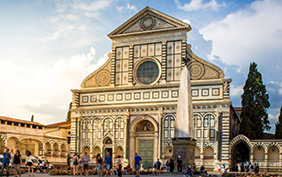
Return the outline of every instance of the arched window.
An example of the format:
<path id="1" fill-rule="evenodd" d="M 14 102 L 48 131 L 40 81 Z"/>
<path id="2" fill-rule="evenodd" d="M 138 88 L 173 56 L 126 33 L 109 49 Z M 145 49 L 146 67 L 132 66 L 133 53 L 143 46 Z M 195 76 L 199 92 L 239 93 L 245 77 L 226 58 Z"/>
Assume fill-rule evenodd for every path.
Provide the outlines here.
<path id="1" fill-rule="evenodd" d="M 101 139 L 101 119 L 97 118 L 95 118 L 93 122 L 93 130 L 94 136 L 93 134 L 93 139 Z"/>
<path id="2" fill-rule="evenodd" d="M 88 119 L 86 119 L 82 121 L 82 139 L 86 141 L 87 140 L 88 142 L 91 137 L 91 131 L 90 133 L 91 125 L 91 121 Z"/>
<path id="3" fill-rule="evenodd" d="M 163 125 L 164 131 L 163 130 L 164 134 L 163 136 L 165 139 L 169 139 L 174 137 L 175 118 L 174 119 L 173 115 L 166 115 L 164 119 L 164 127 Z"/>
<path id="4" fill-rule="evenodd" d="M 123 139 L 124 137 L 124 119 L 122 118 L 118 118 L 117 120 L 116 118 L 115 125 L 115 139 Z"/>

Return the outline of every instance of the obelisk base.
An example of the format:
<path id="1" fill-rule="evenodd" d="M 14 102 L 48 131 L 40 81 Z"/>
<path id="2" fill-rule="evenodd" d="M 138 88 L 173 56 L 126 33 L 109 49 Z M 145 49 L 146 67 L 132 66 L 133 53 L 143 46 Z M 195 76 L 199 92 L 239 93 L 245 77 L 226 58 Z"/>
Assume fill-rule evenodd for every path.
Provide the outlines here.
<path id="1" fill-rule="evenodd" d="M 195 165 L 195 160 L 194 162 L 195 156 L 195 151 L 196 141 L 195 139 L 187 138 L 173 138 L 172 141 L 173 147 L 173 151 L 175 162 L 176 163 L 179 155 L 182 159 L 183 160 L 182 171 L 184 172 L 186 171 L 188 166 L 191 166 L 192 169 Z M 177 166 L 174 167 L 177 169 Z"/>

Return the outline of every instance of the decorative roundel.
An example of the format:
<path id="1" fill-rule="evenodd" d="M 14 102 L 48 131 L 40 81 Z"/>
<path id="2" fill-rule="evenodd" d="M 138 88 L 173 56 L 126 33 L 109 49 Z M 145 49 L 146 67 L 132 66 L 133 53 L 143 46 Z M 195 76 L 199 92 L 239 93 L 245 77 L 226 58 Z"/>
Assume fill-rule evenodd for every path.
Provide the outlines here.
<path id="1" fill-rule="evenodd" d="M 103 86 L 107 85 L 110 81 L 110 72 L 106 70 L 104 70 L 100 71 L 97 75 L 97 81 L 98 85 Z"/>
<path id="2" fill-rule="evenodd" d="M 203 65 L 204 64 L 202 64 L 198 62 L 192 62 L 189 66 L 189 68 L 188 68 L 190 72 L 191 79 L 199 79 L 204 75 L 205 69 Z"/>
<path id="3" fill-rule="evenodd" d="M 155 18 L 153 16 L 149 15 L 145 16 L 145 17 L 141 19 L 140 25 L 143 30 L 148 30 L 152 29 L 155 25 Z"/>

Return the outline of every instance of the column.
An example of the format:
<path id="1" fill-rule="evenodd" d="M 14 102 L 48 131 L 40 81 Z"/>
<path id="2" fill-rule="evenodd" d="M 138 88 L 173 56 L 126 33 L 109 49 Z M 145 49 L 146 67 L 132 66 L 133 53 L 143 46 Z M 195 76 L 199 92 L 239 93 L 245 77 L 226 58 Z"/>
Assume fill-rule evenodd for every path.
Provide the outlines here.
<path id="1" fill-rule="evenodd" d="M 264 161 L 264 166 L 268 167 L 268 152 L 265 152 Z M 266 149 L 266 151 L 267 151 L 267 150 Z"/>
<path id="2" fill-rule="evenodd" d="M 161 79 L 161 83 L 164 84 L 166 83 L 166 59 L 167 55 L 166 51 L 167 53 L 166 48 L 167 50 L 166 42 L 162 42 L 162 62 L 161 60 L 162 66 L 162 72 Z"/>
<path id="3" fill-rule="evenodd" d="M 51 156 L 53 156 L 53 144 L 54 143 L 50 144 L 51 148 Z"/>
<path id="4" fill-rule="evenodd" d="M 158 108 L 160 109 L 159 114 L 159 149 L 158 158 L 161 159 L 162 157 L 162 127 L 163 117 L 163 113 L 162 108 Z"/>
<path id="5" fill-rule="evenodd" d="M 158 133 L 159 132 L 155 131 L 154 136 L 154 150 L 157 150 L 158 148 Z M 156 162 L 158 157 L 158 152 L 153 151 L 155 152 L 154 153 L 153 162 Z"/>
<path id="6" fill-rule="evenodd" d="M 76 122 L 77 118 L 75 117 L 71 117 L 71 133 L 70 148 L 70 153 L 72 154 L 76 152 L 77 136 L 77 120 Z"/>
<path id="7" fill-rule="evenodd" d="M 124 115 L 125 119 L 124 125 L 125 123 L 124 128 L 124 159 L 128 158 L 126 159 L 130 158 L 129 157 L 127 150 L 128 149 L 127 138 L 128 137 L 127 133 L 128 131 L 127 126 L 129 118 L 129 115 L 127 111 L 127 114 Z"/>
<path id="8" fill-rule="evenodd" d="M 93 145 L 90 145 L 90 162 L 93 158 Z"/>
<path id="9" fill-rule="evenodd" d="M 133 132 L 130 132 L 130 153 L 128 157 L 129 159 L 130 164 L 133 165 L 134 164 L 133 157 L 134 159 L 134 155 L 135 151 L 134 153 L 135 149 L 135 136 Z"/>

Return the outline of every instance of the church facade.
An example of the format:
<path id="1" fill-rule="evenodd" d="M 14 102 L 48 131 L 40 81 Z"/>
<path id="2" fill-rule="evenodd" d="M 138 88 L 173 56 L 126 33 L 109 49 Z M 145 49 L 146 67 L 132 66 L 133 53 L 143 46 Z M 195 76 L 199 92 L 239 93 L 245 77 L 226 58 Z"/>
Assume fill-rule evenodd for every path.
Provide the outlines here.
<path id="1" fill-rule="evenodd" d="M 187 34 L 191 29 L 190 25 L 151 8 L 146 7 L 112 32 L 108 36 L 112 41 L 112 51 L 108 54 L 109 58 L 104 65 L 86 77 L 81 84 L 81 88 L 72 90 L 71 127 L 71 142 L 70 149 L 72 153 L 76 152 L 81 153 L 88 152 L 93 159 L 99 152 L 104 156 L 108 150 L 116 159 L 119 154 L 123 159 L 124 164 L 133 164 L 134 155 L 136 151 L 143 159 L 143 164 L 145 168 L 152 164 L 159 159 L 164 162 L 172 156 L 173 149 L 172 140 L 174 136 L 174 123 L 176 119 L 177 101 L 180 96 L 178 92 L 181 70 L 184 65 L 182 58 L 190 58 L 189 67 L 191 78 L 191 93 L 193 105 L 193 114 L 195 133 L 197 141 L 195 152 L 195 161 L 197 165 L 204 165 L 208 168 L 216 168 L 219 163 L 230 164 L 230 152 L 229 145 L 232 134 L 231 127 L 236 134 L 237 127 L 229 126 L 232 121 L 237 125 L 238 119 L 233 109 L 229 97 L 229 86 L 232 79 L 226 79 L 222 70 L 216 66 L 196 56 L 192 51 L 187 38 Z"/>

